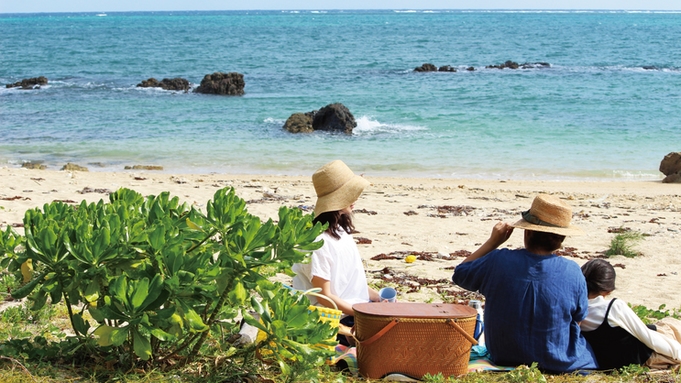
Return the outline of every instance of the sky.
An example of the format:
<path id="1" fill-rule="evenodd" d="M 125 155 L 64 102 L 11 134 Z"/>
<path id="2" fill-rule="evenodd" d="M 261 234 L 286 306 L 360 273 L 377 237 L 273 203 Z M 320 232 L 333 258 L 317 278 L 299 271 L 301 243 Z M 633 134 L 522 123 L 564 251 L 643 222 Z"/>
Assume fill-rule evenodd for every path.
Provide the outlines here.
<path id="1" fill-rule="evenodd" d="M 554 10 L 558 9 L 611 10 L 681 10 L 681 0 L 474 0 L 346 0 L 342 1 L 334 0 L 0 0 L 0 13 L 68 12 L 105 12 L 128 11 L 164 11 L 187 10 L 319 10 L 342 9 L 424 9 L 428 10 L 443 9 L 539 9 Z"/>

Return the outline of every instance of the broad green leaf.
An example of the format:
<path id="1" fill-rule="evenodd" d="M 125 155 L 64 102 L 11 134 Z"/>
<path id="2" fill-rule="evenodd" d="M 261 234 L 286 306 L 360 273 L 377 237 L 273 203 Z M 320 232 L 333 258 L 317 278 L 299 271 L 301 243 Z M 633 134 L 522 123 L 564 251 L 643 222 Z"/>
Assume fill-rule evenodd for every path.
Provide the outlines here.
<path id="1" fill-rule="evenodd" d="M 135 311 L 139 311 L 143 304 L 145 299 L 149 293 L 149 281 L 147 277 L 140 279 L 140 281 L 136 283 L 132 282 L 133 290 L 133 294 L 130 301 L 132 310 Z"/>
<path id="2" fill-rule="evenodd" d="M 34 290 L 37 285 L 41 283 L 48 272 L 44 272 L 38 276 L 34 279 L 30 281 L 30 282 L 19 288 L 11 291 L 11 296 L 15 299 L 21 299 L 27 296 Z"/>
<path id="3" fill-rule="evenodd" d="M 83 295 L 83 296 L 87 302 L 94 302 L 98 300 L 100 295 L 100 284 L 98 280 L 99 279 L 93 279 L 88 285 Z"/>
<path id="4" fill-rule="evenodd" d="M 78 313 L 77 313 L 73 315 L 73 322 L 74 328 L 79 334 L 83 335 L 87 335 L 88 329 L 89 331 L 90 326 L 89 322 L 83 319 L 82 315 Z"/>
<path id="5" fill-rule="evenodd" d="M 165 243 L 165 235 L 166 231 L 164 226 L 159 223 L 149 235 L 149 240 L 152 247 L 155 251 L 159 251 Z"/>
<path id="6" fill-rule="evenodd" d="M 136 329 L 133 328 L 132 331 L 133 335 L 134 349 L 135 354 L 143 360 L 147 360 L 151 357 L 152 353 L 150 341 L 145 337 Z"/>
<path id="7" fill-rule="evenodd" d="M 229 293 L 239 305 L 243 305 L 245 302 L 247 298 L 247 292 L 242 282 L 238 281 L 235 285 L 233 290 Z"/>
<path id="8" fill-rule="evenodd" d="M 113 332 L 119 329 L 117 328 L 106 325 L 102 325 L 96 329 L 93 334 L 95 334 L 98 345 L 104 347 L 113 345 Z"/>

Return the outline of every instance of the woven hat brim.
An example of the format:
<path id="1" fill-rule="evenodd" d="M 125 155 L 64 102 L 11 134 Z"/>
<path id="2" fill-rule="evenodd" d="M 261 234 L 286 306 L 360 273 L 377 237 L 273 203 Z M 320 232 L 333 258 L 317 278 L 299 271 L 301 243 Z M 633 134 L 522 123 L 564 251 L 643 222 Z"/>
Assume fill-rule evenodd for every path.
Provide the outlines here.
<path id="1" fill-rule="evenodd" d="M 356 175 L 338 189 L 322 197 L 318 197 L 317 201 L 315 205 L 314 214 L 315 217 L 325 212 L 341 210 L 348 207 L 356 201 L 366 187 L 370 185 L 369 181 L 358 175 Z"/>
<path id="2" fill-rule="evenodd" d="M 568 227 L 564 227 L 548 226 L 533 224 L 529 222 L 522 218 L 510 226 L 517 228 L 530 230 L 543 232 L 552 233 L 565 236 L 572 236 L 583 235 L 585 234 L 583 230 L 575 226 L 571 225 Z"/>

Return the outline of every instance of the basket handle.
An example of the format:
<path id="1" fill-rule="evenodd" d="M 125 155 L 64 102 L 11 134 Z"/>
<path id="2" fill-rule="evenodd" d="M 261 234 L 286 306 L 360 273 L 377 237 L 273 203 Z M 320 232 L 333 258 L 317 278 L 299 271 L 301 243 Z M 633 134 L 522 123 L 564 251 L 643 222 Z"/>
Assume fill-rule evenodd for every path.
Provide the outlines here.
<path id="1" fill-rule="evenodd" d="M 452 326 L 456 330 L 470 342 L 471 342 L 473 346 L 478 344 L 477 340 L 469 334 L 456 323 L 457 322 L 451 319 L 447 319 L 446 322 L 447 323 Z"/>
<path id="2" fill-rule="evenodd" d="M 339 310 L 338 309 L 337 305 L 332 299 L 325 295 L 320 293 L 322 289 L 318 287 L 301 292 L 305 295 L 309 295 L 324 299 L 332 304 L 332 305 L 335 310 Z"/>
<path id="3" fill-rule="evenodd" d="M 360 341 L 355 337 L 353 332 L 353 338 L 362 346 L 367 346 L 373 343 L 379 339 L 399 322 L 399 319 L 393 319 L 393 320 L 372 336 L 364 341 Z"/>

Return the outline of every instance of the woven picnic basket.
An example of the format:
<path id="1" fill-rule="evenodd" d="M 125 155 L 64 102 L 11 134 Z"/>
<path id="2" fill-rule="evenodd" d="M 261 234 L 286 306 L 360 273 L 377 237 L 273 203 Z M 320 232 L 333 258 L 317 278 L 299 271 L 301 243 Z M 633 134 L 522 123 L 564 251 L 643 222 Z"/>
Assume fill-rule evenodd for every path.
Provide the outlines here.
<path id="1" fill-rule="evenodd" d="M 357 360 L 360 374 L 366 378 L 378 379 L 392 373 L 397 373 L 420 379 L 427 373 L 434 375 L 440 373 L 446 377 L 466 374 L 472 345 L 477 344 L 473 336 L 476 323 L 477 310 L 465 305 L 398 302 L 399 303 L 369 303 L 357 304 L 353 306 L 355 317 L 355 337 L 357 344 Z"/>

